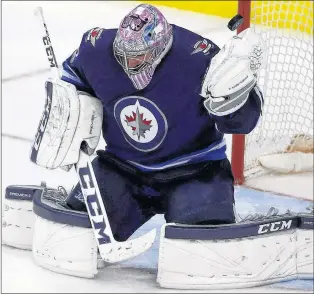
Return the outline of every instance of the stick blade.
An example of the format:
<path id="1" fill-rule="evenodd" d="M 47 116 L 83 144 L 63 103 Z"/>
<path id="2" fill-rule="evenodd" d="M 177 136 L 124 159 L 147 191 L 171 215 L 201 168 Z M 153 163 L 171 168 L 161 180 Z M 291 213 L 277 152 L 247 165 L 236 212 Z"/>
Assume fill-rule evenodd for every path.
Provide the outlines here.
<path id="1" fill-rule="evenodd" d="M 156 228 L 137 238 L 129 240 L 122 242 L 116 242 L 112 243 L 104 244 L 99 247 L 100 254 L 102 259 L 106 262 L 111 263 L 115 263 L 127 260 L 135 257 L 139 255 L 149 249 L 152 245 L 155 239 L 156 235 Z"/>

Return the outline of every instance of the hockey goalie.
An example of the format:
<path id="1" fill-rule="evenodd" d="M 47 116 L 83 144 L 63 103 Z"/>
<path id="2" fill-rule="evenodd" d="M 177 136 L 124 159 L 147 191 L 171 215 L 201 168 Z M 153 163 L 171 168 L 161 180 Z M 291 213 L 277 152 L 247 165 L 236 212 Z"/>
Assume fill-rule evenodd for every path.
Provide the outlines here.
<path id="1" fill-rule="evenodd" d="M 313 278 L 313 213 L 299 215 L 289 212 L 281 216 L 273 209 L 267 215 L 237 220 L 234 208 L 234 180 L 227 155 L 224 134 L 247 134 L 254 129 L 262 113 L 263 95 L 257 84 L 257 76 L 264 61 L 265 49 L 260 37 L 248 29 L 230 40 L 220 49 L 210 40 L 167 21 L 161 12 L 151 5 L 141 4 L 127 14 L 117 29 L 93 28 L 84 34 L 79 47 L 63 62 L 61 79 L 49 79 L 46 83 L 46 105 L 31 152 L 31 160 L 38 165 L 50 169 L 69 169 L 78 162 L 81 148 L 90 156 L 95 152 L 101 133 L 107 145 L 105 150 L 98 150 L 92 164 L 101 197 L 100 201 L 105 207 L 114 239 L 119 242 L 125 242 L 140 227 L 157 214 L 163 214 L 166 222 L 161 231 L 157 282 L 163 287 L 189 289 L 239 288 L 260 285 L 302 277 Z M 71 191 L 40 186 L 8 186 L 6 192 L 3 235 L 3 243 L 20 248 L 31 249 L 36 263 L 52 271 L 75 276 L 91 278 L 97 274 L 97 269 L 104 264 L 98 256 L 98 249 L 89 212 L 98 213 L 98 202 L 85 202 L 86 186 L 92 183 L 86 181 L 84 190 L 78 182 Z M 130 250 L 136 250 L 135 242 Z M 110 239 L 103 238 L 104 244 Z"/>

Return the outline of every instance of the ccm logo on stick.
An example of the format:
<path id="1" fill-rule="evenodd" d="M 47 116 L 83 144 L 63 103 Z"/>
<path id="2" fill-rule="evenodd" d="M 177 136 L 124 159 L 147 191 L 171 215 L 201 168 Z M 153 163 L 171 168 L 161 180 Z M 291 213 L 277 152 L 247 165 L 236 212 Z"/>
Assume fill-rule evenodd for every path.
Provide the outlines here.
<path id="1" fill-rule="evenodd" d="M 110 237 L 105 233 L 106 225 L 100 206 L 95 187 L 91 174 L 89 166 L 85 167 L 79 168 L 79 176 L 82 184 L 83 192 L 86 196 L 88 209 L 90 213 L 91 217 L 91 221 L 93 222 L 93 226 L 95 230 L 98 230 L 98 236 L 99 234 L 98 240 L 99 244 L 103 244 L 110 243 Z"/>
<path id="2" fill-rule="evenodd" d="M 50 67 L 57 67 L 57 64 L 54 52 L 52 47 L 46 24 L 44 23 L 45 30 L 46 32 L 46 36 L 43 37 L 43 42 L 45 46 L 46 53 L 48 58 L 48 60 L 50 63 Z"/>
<path id="3" fill-rule="evenodd" d="M 262 234 L 272 232 L 284 230 L 286 230 L 290 229 L 292 222 L 292 220 L 288 220 L 290 221 L 279 221 L 266 224 L 259 225 L 259 227 L 258 234 Z"/>

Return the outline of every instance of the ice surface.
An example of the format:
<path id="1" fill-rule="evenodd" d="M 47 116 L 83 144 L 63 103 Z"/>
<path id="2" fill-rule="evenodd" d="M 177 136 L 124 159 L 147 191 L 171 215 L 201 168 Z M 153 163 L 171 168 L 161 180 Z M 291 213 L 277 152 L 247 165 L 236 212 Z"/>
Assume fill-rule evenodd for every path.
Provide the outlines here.
<path id="1" fill-rule="evenodd" d="M 44 82 L 48 76 L 46 58 L 40 38 L 36 20 L 33 15 L 33 9 L 39 5 L 43 6 L 46 21 L 54 49 L 59 62 L 68 57 L 79 44 L 82 33 L 93 27 L 100 26 L 108 28 L 117 26 L 121 18 L 130 8 L 134 6 L 134 2 L 103 1 L 69 2 L 45 2 L 39 1 L 19 2 L 2 2 L 2 80 L 2 135 L 2 173 L 2 183 L 1 190 L 3 198 L 6 186 L 14 184 L 38 184 L 42 181 L 46 181 L 48 185 L 54 187 L 62 184 L 68 191 L 76 182 L 75 171 L 65 172 L 61 170 L 48 171 L 30 162 L 29 157 L 32 138 L 37 128 L 44 103 Z M 132 260 L 102 269 L 94 280 L 84 279 L 54 273 L 35 265 L 30 251 L 19 250 L 4 246 L 2 248 L 2 292 L 30 292 L 34 293 L 61 292 L 87 293 L 96 292 L 162 292 L 173 293 L 179 291 L 159 288 L 156 281 L 158 250 L 158 239 L 153 247 L 144 254 Z M 220 46 L 233 34 L 226 27 L 226 20 L 218 17 L 211 17 L 190 12 L 181 12 L 174 9 L 162 8 L 169 21 L 203 34 L 212 39 Z M 285 197 L 241 188 L 236 190 L 236 209 L 241 214 L 256 212 L 266 212 L 270 206 L 277 206 L 282 212 L 291 207 L 296 211 L 304 211 L 309 203 L 300 199 Z M 296 292 L 313 291 L 313 281 L 292 281 L 271 286 L 240 290 L 238 292 L 248 293 L 259 292 L 271 293 L 276 292 Z M 134 234 L 141 234 L 155 227 L 159 228 L 164 221 L 161 214 L 152 219 Z M 228 146 L 228 156 L 230 159 L 230 137 L 227 136 Z M 233 291 L 218 291 L 213 292 L 235 292 Z"/>

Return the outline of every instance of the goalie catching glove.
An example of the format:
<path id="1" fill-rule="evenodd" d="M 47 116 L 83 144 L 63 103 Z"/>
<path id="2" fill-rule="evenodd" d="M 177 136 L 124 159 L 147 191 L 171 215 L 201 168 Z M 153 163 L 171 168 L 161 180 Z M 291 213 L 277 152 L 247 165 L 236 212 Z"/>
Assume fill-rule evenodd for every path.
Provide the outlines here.
<path id="1" fill-rule="evenodd" d="M 205 97 L 204 105 L 208 112 L 217 116 L 222 116 L 230 114 L 236 111 L 244 105 L 248 98 L 250 92 L 256 85 L 258 72 L 265 60 L 265 47 L 260 37 L 248 28 L 238 35 L 233 37 L 218 53 L 212 60 L 204 79 L 201 91 L 201 96 Z"/>
<path id="2" fill-rule="evenodd" d="M 31 152 L 31 161 L 39 165 L 49 169 L 54 169 L 60 167 L 68 171 L 73 164 L 77 163 L 79 158 L 79 152 L 81 148 L 89 155 L 93 154 L 98 144 L 101 132 L 103 112 L 102 104 L 100 100 L 84 92 L 77 91 L 74 85 L 60 80 L 48 80 L 46 83 L 46 94 L 47 94 L 45 106 L 34 141 Z"/>

